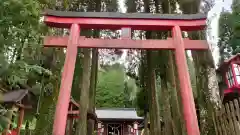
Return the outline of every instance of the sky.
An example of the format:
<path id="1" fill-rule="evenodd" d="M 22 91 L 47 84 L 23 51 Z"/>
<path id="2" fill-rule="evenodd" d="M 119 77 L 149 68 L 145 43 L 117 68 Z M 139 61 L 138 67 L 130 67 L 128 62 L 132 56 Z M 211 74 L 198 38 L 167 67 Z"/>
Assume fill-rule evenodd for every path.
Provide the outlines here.
<path id="1" fill-rule="evenodd" d="M 208 17 L 209 19 L 213 17 L 213 18 L 210 25 L 211 29 L 210 34 L 208 37 L 208 41 L 212 51 L 215 63 L 215 66 L 218 62 L 219 58 L 219 53 L 217 45 L 218 41 L 218 21 L 220 14 L 224 7 L 224 11 L 225 10 L 231 11 L 231 8 L 232 0 L 215 0 L 215 4 L 214 6 L 208 14 Z"/>

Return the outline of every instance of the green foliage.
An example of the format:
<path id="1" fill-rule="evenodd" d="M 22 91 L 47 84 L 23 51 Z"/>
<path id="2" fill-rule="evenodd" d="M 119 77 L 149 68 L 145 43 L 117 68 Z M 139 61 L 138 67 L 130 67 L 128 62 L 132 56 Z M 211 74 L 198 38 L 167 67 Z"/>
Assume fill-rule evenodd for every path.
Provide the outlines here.
<path id="1" fill-rule="evenodd" d="M 127 13 L 135 13 L 137 10 L 137 2 L 134 0 L 126 0 L 125 3 L 126 6 L 127 4 L 126 9 L 127 7 Z"/>
<path id="2" fill-rule="evenodd" d="M 38 78 L 43 75 L 49 76 L 52 74 L 49 70 L 42 68 L 39 64 L 39 56 L 42 55 L 38 53 L 40 46 L 39 44 L 41 39 L 42 31 L 44 33 L 42 25 L 39 20 L 40 18 L 40 6 L 38 0 L 20 0 L 22 1 L 14 0 L 5 0 L 0 3 L 0 8 L 2 9 L 0 12 L 0 33 L 2 49 L 1 58 L 1 65 L 0 76 L 2 82 L 8 85 L 8 89 L 17 89 L 30 87 L 36 84 L 39 79 Z"/>
<path id="3" fill-rule="evenodd" d="M 13 89 L 20 89 L 22 85 L 23 86 L 26 85 L 29 79 L 29 76 L 32 75 L 31 79 L 34 79 L 33 74 L 38 77 L 39 76 L 48 76 L 52 75 L 51 71 L 48 70 L 36 65 L 28 65 L 26 62 L 22 61 L 17 61 L 14 63 L 9 65 L 7 70 L 1 75 L 2 80 L 7 82 L 9 87 L 10 86 Z M 36 76 L 35 79 L 37 79 Z"/>
<path id="4" fill-rule="evenodd" d="M 79 83 L 81 82 L 82 71 L 83 69 L 82 64 L 81 49 L 78 49 L 78 54 L 77 56 L 75 68 L 73 81 L 71 94 L 73 98 L 77 101 L 81 100 L 80 99 L 81 88 Z"/>
<path id="5" fill-rule="evenodd" d="M 126 108 L 132 108 L 134 105 L 134 107 L 136 106 L 134 102 L 134 101 L 136 97 L 138 87 L 137 89 L 137 87 L 134 79 L 127 77 L 125 77 L 124 86 L 124 99 L 125 97 L 124 103 L 125 101 L 124 106 Z"/>
<path id="6" fill-rule="evenodd" d="M 16 48 L 20 48 L 25 41 L 25 37 L 26 38 L 30 35 L 31 31 L 40 29 L 39 28 L 39 16 L 40 18 L 39 11 L 40 11 L 38 2 L 33 0 L 20 0 L 22 1 L 14 0 L 3 0 L 5 1 L 1 1 L 0 6 L 1 9 L 0 14 L 0 25 L 1 27 L 0 32 L 1 42 L 4 47 L 16 46 Z"/>
<path id="7" fill-rule="evenodd" d="M 48 78 L 53 75 L 52 71 L 46 68 L 42 67 L 44 60 L 47 55 L 42 55 L 42 36 L 45 35 L 48 30 L 43 24 L 40 20 L 41 14 L 41 8 L 49 2 L 47 1 L 44 2 L 39 0 L 4 0 L 0 2 L 1 11 L 0 12 L 0 57 L 0 88 L 6 91 L 11 90 L 26 89 L 33 90 L 34 93 L 38 95 L 40 93 L 41 85 L 40 83 L 43 78 Z M 30 119 L 34 118 L 35 108 L 31 110 L 31 113 L 27 113 L 25 118 Z M 48 93 L 51 94 L 51 91 L 47 90 L 42 92 Z M 37 103 L 38 98 L 34 101 Z M 1 122 L 0 126 L 2 126 Z"/>
<path id="8" fill-rule="evenodd" d="M 233 34 L 231 39 L 230 42 L 231 45 L 233 50 L 233 54 L 239 53 L 240 51 L 240 6 L 239 2 L 238 2 L 235 0 L 233 3 L 232 10 L 233 8 L 232 17 L 232 25 L 233 23 L 232 27 L 233 31 L 232 35 Z"/>
<path id="9" fill-rule="evenodd" d="M 149 107 L 148 102 L 148 96 L 146 84 L 147 74 L 147 69 L 146 58 L 145 51 L 142 51 L 141 54 L 141 59 L 138 71 L 139 79 L 138 85 L 138 89 L 135 101 L 136 102 L 136 106 L 138 109 L 138 114 L 141 116 L 143 116 L 145 112 L 144 111 L 148 110 Z"/>
<path id="10" fill-rule="evenodd" d="M 10 114 L 10 116 L 14 115 L 12 116 L 16 115 L 16 114 L 13 109 L 9 109 L 1 105 L 0 106 L 0 133 L 2 133 L 4 129 L 7 129 L 5 128 L 9 125 L 7 124 L 10 123 L 17 125 L 16 124 L 11 122 L 11 120 L 8 115 Z"/>
<path id="11" fill-rule="evenodd" d="M 129 93 L 131 93 L 131 91 L 128 87 L 126 90 L 125 80 L 125 76 L 124 69 L 123 65 L 121 65 L 117 63 L 118 64 L 110 65 L 104 65 L 103 67 L 104 71 L 98 73 L 98 81 L 96 93 L 96 107 L 106 107 L 110 108 L 123 107 L 130 107 L 132 106 L 128 104 L 130 103 L 126 103 L 126 99 L 128 102 L 130 99 Z"/>
<path id="12" fill-rule="evenodd" d="M 145 95 L 147 95 L 147 92 L 146 91 L 142 89 L 143 90 L 139 90 L 136 96 L 136 106 L 138 109 L 139 110 L 138 115 L 140 116 L 144 116 L 144 111 L 146 104 L 147 102 L 148 104 L 148 101 Z"/>
<path id="13" fill-rule="evenodd" d="M 44 135 L 48 135 L 52 133 L 52 128 L 54 117 L 55 110 L 56 104 L 56 99 L 58 95 L 58 93 L 54 93 L 56 94 L 52 94 L 52 96 L 46 96 L 42 99 L 41 104 L 41 108 L 39 112 L 40 115 L 38 117 L 36 127 L 34 132 L 36 135 L 40 134 Z"/>
<path id="14" fill-rule="evenodd" d="M 238 53 L 240 53 L 240 35 L 239 37 L 240 31 L 240 5 L 237 0 L 235 0 L 234 2 L 233 0 L 232 11 L 233 12 L 223 12 L 220 17 L 219 22 L 219 44 L 218 44 L 221 57 L 220 59 L 220 63 L 224 61 L 223 60 L 228 58 L 232 55 Z"/>
<path id="15" fill-rule="evenodd" d="M 198 95 L 197 95 L 196 76 L 194 65 L 193 60 L 189 59 L 191 58 L 187 56 L 187 59 L 188 69 L 191 81 L 191 84 L 193 92 L 193 95 L 196 99 Z"/>
<path id="16" fill-rule="evenodd" d="M 220 63 L 224 61 L 224 59 L 228 58 L 230 55 L 232 50 L 229 44 L 232 33 L 232 20 L 231 13 L 227 12 L 222 12 L 219 21 L 219 40 L 218 44 L 220 55 L 221 56 L 220 59 Z"/>
<path id="17" fill-rule="evenodd" d="M 118 0 L 107 0 L 105 1 L 106 5 L 106 11 L 109 12 L 118 12 L 118 6 L 119 8 L 118 4 Z"/>

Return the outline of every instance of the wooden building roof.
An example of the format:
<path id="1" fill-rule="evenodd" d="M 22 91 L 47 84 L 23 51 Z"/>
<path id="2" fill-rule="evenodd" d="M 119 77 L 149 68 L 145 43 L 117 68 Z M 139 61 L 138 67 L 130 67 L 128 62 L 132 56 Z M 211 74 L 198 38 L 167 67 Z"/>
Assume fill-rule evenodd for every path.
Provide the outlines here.
<path id="1" fill-rule="evenodd" d="M 15 104 L 19 106 L 20 107 L 24 107 L 31 108 L 32 104 L 33 106 L 32 99 L 32 98 L 34 95 L 31 91 L 27 90 L 15 90 L 13 91 L 9 91 L 3 94 L 1 98 L 0 99 L 0 103 L 9 104 Z"/>
<path id="2" fill-rule="evenodd" d="M 19 102 L 28 94 L 28 90 L 17 90 L 13 91 L 10 91 L 6 93 L 4 93 L 2 98 L 0 98 L 0 102 L 7 103 L 15 102 Z"/>
<path id="3" fill-rule="evenodd" d="M 136 110 L 133 108 L 100 108 L 96 109 L 96 114 L 98 118 L 98 119 L 103 120 L 125 120 L 136 121 L 140 120 L 140 121 L 144 119 L 143 117 L 139 117 L 137 114 Z"/>
<path id="4" fill-rule="evenodd" d="M 217 70 L 217 72 L 221 72 L 222 69 L 227 68 L 228 68 L 228 66 L 231 62 L 240 58 L 240 53 L 236 53 L 238 54 L 234 55 L 228 59 L 224 60 L 224 62 L 220 64 L 220 65 Z"/>

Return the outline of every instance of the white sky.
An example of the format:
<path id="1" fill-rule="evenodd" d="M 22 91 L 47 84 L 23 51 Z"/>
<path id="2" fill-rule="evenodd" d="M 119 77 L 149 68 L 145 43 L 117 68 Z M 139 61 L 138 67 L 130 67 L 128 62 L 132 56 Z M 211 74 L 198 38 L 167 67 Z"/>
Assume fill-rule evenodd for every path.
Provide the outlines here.
<path id="1" fill-rule="evenodd" d="M 219 53 L 217 45 L 218 39 L 218 21 L 220 14 L 224 7 L 224 10 L 229 10 L 230 12 L 231 8 L 232 0 L 215 0 L 215 5 L 211 10 L 208 15 L 208 18 L 212 18 L 213 16 L 213 19 L 212 19 L 210 27 L 211 27 L 211 31 L 209 37 L 208 36 L 209 45 L 211 46 L 211 50 L 212 50 L 215 62 L 217 65 L 217 63 L 219 59 Z"/>

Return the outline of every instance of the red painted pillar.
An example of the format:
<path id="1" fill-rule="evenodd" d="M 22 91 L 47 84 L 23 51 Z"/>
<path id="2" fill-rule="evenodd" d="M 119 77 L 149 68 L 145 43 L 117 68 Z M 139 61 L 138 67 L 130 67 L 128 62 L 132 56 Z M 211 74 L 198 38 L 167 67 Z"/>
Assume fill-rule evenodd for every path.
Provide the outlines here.
<path id="1" fill-rule="evenodd" d="M 180 84 L 180 91 L 182 100 L 183 108 L 183 112 L 186 126 L 187 132 L 188 135 L 200 135 L 200 133 L 198 125 L 197 116 L 196 114 L 194 100 L 191 86 L 189 73 L 188 72 L 187 60 L 186 59 L 184 44 L 181 30 L 179 26 L 174 26 L 172 32 L 173 39 L 175 47 L 175 54 L 177 67 Z"/>
<path id="2" fill-rule="evenodd" d="M 21 108 L 20 106 L 19 113 L 18 121 L 17 130 L 17 134 L 15 135 L 20 135 L 21 128 L 24 118 L 24 108 Z"/>
<path id="3" fill-rule="evenodd" d="M 58 100 L 56 108 L 55 116 L 53 130 L 53 135 L 64 135 L 65 133 L 67 118 L 69 104 L 71 92 L 73 77 L 75 66 L 76 59 L 77 53 L 77 47 L 78 41 L 80 34 L 80 28 L 78 24 L 72 24 L 70 31 L 69 41 L 68 42 L 65 60 L 64 66 L 62 74 L 61 84 L 60 89 Z"/>

